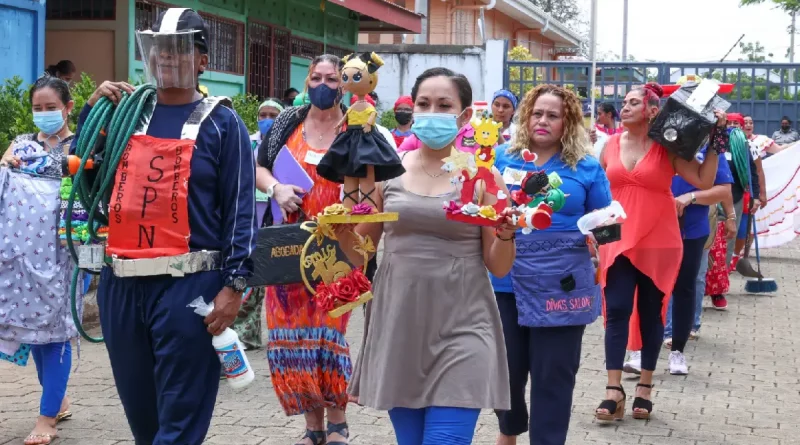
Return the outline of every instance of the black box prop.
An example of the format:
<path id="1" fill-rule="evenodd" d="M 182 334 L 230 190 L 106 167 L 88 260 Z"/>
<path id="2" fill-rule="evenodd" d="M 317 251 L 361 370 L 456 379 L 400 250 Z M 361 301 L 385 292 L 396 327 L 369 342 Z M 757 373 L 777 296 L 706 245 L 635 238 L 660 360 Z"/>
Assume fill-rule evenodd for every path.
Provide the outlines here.
<path id="1" fill-rule="evenodd" d="M 301 228 L 301 224 L 271 226 L 259 229 L 258 234 L 257 246 L 251 257 L 254 264 L 254 274 L 247 282 L 249 287 L 256 287 L 303 283 L 300 259 L 303 248 L 313 233 Z M 329 244 L 335 246 L 337 258 L 346 258 L 336 242 L 325 237 L 322 248 Z M 321 247 L 314 241 L 314 249 L 317 250 Z"/>
<path id="2" fill-rule="evenodd" d="M 686 103 L 697 88 L 699 84 L 695 83 L 687 83 L 669 96 L 665 104 L 656 117 L 649 131 L 649 137 L 682 159 L 689 161 L 695 158 L 696 154 L 707 142 L 711 131 L 716 124 L 714 109 L 727 110 L 731 104 L 716 94 L 699 112 Z"/>

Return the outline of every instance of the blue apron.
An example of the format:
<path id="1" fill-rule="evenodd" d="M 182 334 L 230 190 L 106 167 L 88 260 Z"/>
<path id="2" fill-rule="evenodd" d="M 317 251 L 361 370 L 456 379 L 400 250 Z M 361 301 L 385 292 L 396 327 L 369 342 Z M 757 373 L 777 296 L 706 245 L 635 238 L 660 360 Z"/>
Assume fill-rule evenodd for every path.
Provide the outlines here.
<path id="1" fill-rule="evenodd" d="M 534 327 L 553 327 L 583 325 L 592 323 L 601 314 L 601 288 L 595 281 L 595 271 L 584 235 L 579 232 L 558 232 L 536 231 L 528 235 L 517 234 L 517 256 L 510 272 L 518 311 L 518 322 L 521 326 Z"/>

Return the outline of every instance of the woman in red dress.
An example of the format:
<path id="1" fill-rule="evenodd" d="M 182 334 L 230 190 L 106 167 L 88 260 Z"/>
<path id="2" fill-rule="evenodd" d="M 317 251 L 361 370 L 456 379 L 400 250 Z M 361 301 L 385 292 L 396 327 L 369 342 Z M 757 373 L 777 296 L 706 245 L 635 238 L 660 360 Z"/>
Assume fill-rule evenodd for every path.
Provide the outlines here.
<path id="1" fill-rule="evenodd" d="M 676 156 L 649 138 L 648 133 L 652 121 L 658 113 L 662 88 L 657 84 L 647 84 L 628 93 L 624 101 L 621 116 L 626 132 L 612 136 L 601 155 L 601 163 L 606 170 L 613 198 L 621 203 L 628 216 L 622 227 L 622 237 L 620 241 L 600 246 L 600 283 L 604 291 L 604 313 L 606 324 L 605 347 L 608 379 L 606 398 L 596 410 L 597 420 L 619 420 L 623 418 L 626 395 L 620 383 L 630 324 L 634 338 L 641 332 L 642 371 L 633 406 L 633 418 L 647 419 L 652 411 L 651 392 L 653 375 L 662 341 L 668 299 L 676 280 L 682 257 L 682 243 L 674 197 L 671 192 L 672 177 L 677 174 L 699 189 L 708 189 L 713 185 L 718 163 L 717 152 L 711 149 L 702 165 L 695 159 L 687 161 Z M 724 113 L 718 112 L 719 123 L 725 125 Z"/>

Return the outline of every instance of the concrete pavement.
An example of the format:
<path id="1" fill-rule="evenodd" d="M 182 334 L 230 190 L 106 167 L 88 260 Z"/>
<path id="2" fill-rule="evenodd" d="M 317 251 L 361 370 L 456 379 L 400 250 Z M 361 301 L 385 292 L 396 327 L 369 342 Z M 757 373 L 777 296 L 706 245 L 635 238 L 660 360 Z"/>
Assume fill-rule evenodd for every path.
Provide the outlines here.
<path id="1" fill-rule="evenodd" d="M 666 349 L 662 354 L 655 381 L 654 414 L 650 422 L 634 421 L 630 416 L 630 405 L 624 422 L 611 425 L 599 425 L 594 422 L 593 411 L 604 395 L 605 380 L 601 321 L 589 327 L 584 339 L 583 362 L 575 392 L 569 444 L 717 444 L 776 445 L 800 444 L 800 340 L 800 311 L 798 307 L 800 240 L 791 245 L 766 251 L 765 274 L 776 279 L 780 288 L 775 295 L 749 295 L 743 293 L 743 280 L 737 276 L 733 280 L 728 312 L 717 312 L 706 301 L 700 340 L 690 342 L 686 352 L 691 374 L 686 377 L 670 376 L 666 370 Z M 248 354 L 257 374 L 256 381 L 241 393 L 235 393 L 223 384 L 207 444 L 293 445 L 303 429 L 302 417 L 288 418 L 282 413 L 271 386 L 264 351 L 255 351 Z M 116 393 L 104 345 L 81 343 L 81 361 L 70 382 L 69 393 L 72 399 L 73 419 L 62 423 L 59 444 L 104 445 L 134 444 Z M 0 365 L 0 444 L 19 444 L 30 431 L 37 413 L 40 391 L 33 364 L 21 369 L 5 362 Z M 351 405 L 349 416 L 353 444 L 370 445 L 395 444 L 387 413 Z M 479 420 L 475 444 L 493 444 L 497 428 L 496 418 L 486 410 Z M 353 318 L 348 336 L 355 356 L 361 338 L 363 321 L 360 309 Z M 635 380 L 623 383 L 630 394 L 634 392 Z M 527 435 L 518 442 L 528 443 Z"/>

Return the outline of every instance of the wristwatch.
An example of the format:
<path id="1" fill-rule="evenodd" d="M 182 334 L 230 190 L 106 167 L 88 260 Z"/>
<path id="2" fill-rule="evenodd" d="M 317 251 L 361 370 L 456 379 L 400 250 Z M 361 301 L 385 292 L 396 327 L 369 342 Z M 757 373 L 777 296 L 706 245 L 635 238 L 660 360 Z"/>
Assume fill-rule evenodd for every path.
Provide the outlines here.
<path id="1" fill-rule="evenodd" d="M 694 192 L 692 192 L 690 196 L 691 196 L 691 203 L 694 204 L 696 203 L 696 196 Z"/>
<path id="2" fill-rule="evenodd" d="M 243 292 L 247 287 L 247 280 L 241 276 L 237 276 L 232 279 L 226 286 L 232 288 L 236 292 Z"/>
<path id="3" fill-rule="evenodd" d="M 275 187 L 280 183 L 276 182 L 267 188 L 267 189 L 266 193 L 267 197 L 271 199 L 274 195 Z"/>

